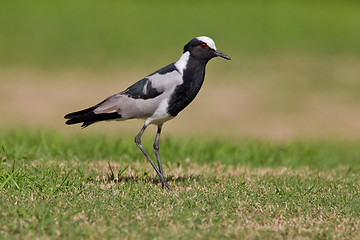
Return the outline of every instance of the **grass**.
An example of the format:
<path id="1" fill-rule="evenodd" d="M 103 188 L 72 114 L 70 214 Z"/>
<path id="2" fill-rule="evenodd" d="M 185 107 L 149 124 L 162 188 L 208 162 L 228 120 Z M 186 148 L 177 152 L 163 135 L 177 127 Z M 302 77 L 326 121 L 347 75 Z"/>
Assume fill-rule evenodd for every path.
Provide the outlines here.
<path id="1" fill-rule="evenodd" d="M 154 172 L 130 138 L 111 138 L 98 134 L 83 136 L 67 136 L 54 132 L 30 132 L 26 130 L 1 132 L 2 143 L 0 173 L 0 232 L 3 239 L 26 238 L 79 239 L 120 238 L 154 239 L 185 238 L 213 239 L 226 238 L 274 239 L 283 238 L 313 239 L 352 238 L 359 237 L 360 203 L 358 196 L 360 189 L 358 161 L 360 157 L 360 149 L 356 143 L 326 142 L 319 143 L 304 141 L 283 144 L 247 140 L 211 139 L 162 139 L 160 150 L 168 180 L 174 191 L 163 190 Z M 151 139 L 144 139 L 145 148 L 151 147 Z"/>
<path id="2" fill-rule="evenodd" d="M 220 50 L 232 56 L 234 60 L 241 57 L 287 53 L 295 54 L 307 52 L 317 55 L 360 55 L 360 35 L 358 28 L 360 22 L 359 11 L 360 5 L 355 1 L 229 1 L 225 2 L 213 1 L 190 1 L 176 2 L 160 1 L 156 3 L 144 1 L 126 1 L 105 3 L 96 1 L 44 1 L 38 0 L 29 2 L 21 0 L 14 2 L 3 2 L 0 11 L 0 63 L 4 66 L 15 66 L 63 68 L 64 67 L 94 69 L 113 67 L 126 69 L 136 63 L 146 65 L 150 63 L 161 64 L 154 61 L 153 56 L 163 59 L 171 57 L 175 60 L 179 56 L 174 54 L 188 41 L 195 36 L 208 35 L 215 39 Z"/>
<path id="3" fill-rule="evenodd" d="M 230 239 L 353 239 L 360 238 L 359 162 L 360 158 L 359 142 L 323 141 L 319 142 L 306 140 L 281 143 L 244 139 L 203 137 L 183 138 L 162 138 L 160 151 L 167 180 L 174 190 L 170 192 L 162 189 L 157 177 L 133 142 L 133 137 L 113 137 L 92 132 L 79 136 L 47 130 L 31 131 L 14 127 L 5 131 L 6 124 L 0 131 L 0 239 Z M 299 115 L 283 121 L 285 125 L 303 116 L 301 109 L 307 96 L 321 96 L 308 104 L 315 107 L 310 115 L 330 108 L 330 115 L 323 115 L 316 121 L 312 118 L 305 118 L 305 122 L 319 128 L 334 118 L 336 127 L 340 125 L 355 132 L 357 124 L 349 125 L 347 111 L 356 120 L 358 93 L 357 68 L 360 54 L 359 3 L 355 1 L 208 1 L 156 2 L 136 1 L 106 2 L 77 0 L 73 1 L 19 1 L 3 1 L 0 10 L 0 65 L 2 86 L 7 86 L 2 95 L 5 117 L 11 121 L 40 119 L 57 109 L 55 119 L 62 118 L 57 112 L 64 112 L 64 93 L 68 88 L 41 88 L 47 83 L 61 80 L 79 69 L 86 73 L 79 84 L 87 87 L 89 75 L 96 71 L 100 72 L 93 79 L 106 79 L 109 70 L 134 74 L 146 73 L 177 59 L 182 46 L 194 36 L 208 35 L 215 40 L 219 49 L 232 57 L 233 61 L 210 66 L 208 77 L 217 74 L 216 81 L 240 83 L 239 89 L 244 89 L 241 84 L 249 83 L 257 94 L 250 94 L 248 103 L 265 96 L 258 105 L 228 105 L 229 109 L 250 108 L 257 112 L 295 112 Z M 257 119 L 266 119 L 249 130 L 266 125 L 274 129 L 269 115 L 255 115 L 239 112 L 242 117 L 248 115 L 252 122 Z M 34 83 L 39 76 L 21 68 L 54 70 L 42 77 L 43 83 Z M 153 140 L 145 137 L 144 146 L 150 150 Z M 346 106 L 355 106 L 341 111 L 336 107 L 339 102 Z M 229 102 L 239 103 L 237 92 Z M 238 125 L 244 125 L 237 116 L 232 115 Z M 22 115 L 32 105 L 31 115 Z M 54 101 L 54 95 L 60 92 L 62 96 Z M 225 95 L 230 93 L 226 90 L 216 94 Z M 329 103 L 326 94 L 335 98 Z M 318 103 L 328 102 L 329 108 Z M 85 93 L 75 89 L 80 97 Z M 99 82 L 103 85 L 109 85 L 109 81 Z M 96 89 L 105 88 L 97 84 Z M 47 97 L 46 92 L 55 93 Z"/>

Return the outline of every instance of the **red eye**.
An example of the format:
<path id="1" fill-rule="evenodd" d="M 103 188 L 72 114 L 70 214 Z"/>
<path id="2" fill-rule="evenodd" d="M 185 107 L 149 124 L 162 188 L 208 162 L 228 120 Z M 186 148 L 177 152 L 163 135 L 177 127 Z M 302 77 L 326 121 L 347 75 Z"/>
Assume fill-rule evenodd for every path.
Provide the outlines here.
<path id="1" fill-rule="evenodd" d="M 207 46 L 207 44 L 206 43 L 202 43 L 201 46 L 201 48 L 206 48 Z"/>

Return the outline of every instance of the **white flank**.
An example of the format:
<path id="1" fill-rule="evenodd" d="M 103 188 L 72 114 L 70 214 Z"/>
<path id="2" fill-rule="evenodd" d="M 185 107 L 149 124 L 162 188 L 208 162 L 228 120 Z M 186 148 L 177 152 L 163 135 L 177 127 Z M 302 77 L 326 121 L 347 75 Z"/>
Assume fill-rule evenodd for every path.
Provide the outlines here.
<path id="1" fill-rule="evenodd" d="M 195 38 L 205 43 L 211 48 L 215 50 L 217 50 L 215 44 L 215 43 L 211 38 L 204 36 L 199 37 Z"/>
<path id="2" fill-rule="evenodd" d="M 159 105 L 158 107 L 152 116 L 146 119 L 145 124 L 145 125 L 154 124 L 162 124 L 167 121 L 174 118 L 167 113 L 168 104 L 168 100 L 166 99 L 164 99 Z"/>
<path id="3" fill-rule="evenodd" d="M 186 51 L 188 52 L 185 52 L 175 64 L 175 66 L 182 75 L 183 73 L 183 72 L 186 67 L 190 54 L 190 52 Z"/>

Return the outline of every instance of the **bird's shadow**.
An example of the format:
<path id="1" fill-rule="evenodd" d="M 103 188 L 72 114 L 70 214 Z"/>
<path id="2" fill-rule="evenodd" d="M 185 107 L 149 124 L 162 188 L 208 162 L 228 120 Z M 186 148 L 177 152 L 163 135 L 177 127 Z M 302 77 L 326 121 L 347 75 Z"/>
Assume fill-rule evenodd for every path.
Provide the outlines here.
<path id="1" fill-rule="evenodd" d="M 161 183 L 160 179 L 156 176 L 157 177 L 145 176 L 121 176 L 117 178 L 110 178 L 108 176 L 107 181 L 110 182 L 120 183 L 123 182 L 134 182 L 138 183 L 143 182 L 152 182 L 153 184 L 157 184 Z M 187 176 L 177 176 L 169 175 L 164 179 L 168 182 L 182 183 L 191 181 L 195 180 L 197 181 L 201 179 L 200 176 L 195 176 L 191 175 Z"/>
<path id="2" fill-rule="evenodd" d="M 110 163 L 108 163 L 109 165 L 109 170 L 110 172 L 106 174 L 106 181 L 109 182 L 121 183 L 122 182 L 134 182 L 138 183 L 141 182 L 151 182 L 155 184 L 161 183 L 161 182 L 158 176 L 150 176 L 149 177 L 148 172 L 143 172 L 143 176 L 139 175 L 133 176 L 127 176 L 122 174 L 127 170 L 128 166 L 124 168 L 119 170 L 119 171 L 116 175 Z M 169 175 L 165 177 L 166 182 L 171 182 L 182 183 L 191 181 L 195 180 L 196 181 L 201 179 L 200 176 L 191 175 L 185 176 L 181 176 Z"/>

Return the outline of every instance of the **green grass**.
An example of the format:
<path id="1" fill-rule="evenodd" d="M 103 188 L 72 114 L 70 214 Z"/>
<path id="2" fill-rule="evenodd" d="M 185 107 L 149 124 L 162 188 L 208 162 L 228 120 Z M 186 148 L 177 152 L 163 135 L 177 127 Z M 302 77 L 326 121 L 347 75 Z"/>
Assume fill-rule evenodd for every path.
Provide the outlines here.
<path id="1" fill-rule="evenodd" d="M 79 67 L 84 66 L 88 69 L 121 66 L 125 69 L 134 63 L 143 64 L 161 64 L 153 60 L 154 53 L 161 59 L 167 57 L 176 60 L 181 52 L 181 47 L 194 36 L 209 35 L 215 39 L 219 49 L 235 58 L 257 55 L 310 52 L 316 55 L 360 55 L 359 13 L 360 5 L 357 1 L 244 1 L 184 1 L 180 2 L 166 1 L 151 2 L 147 1 L 115 1 L 107 2 L 76 0 L 78 1 L 21 1 L 5 1 L 1 3 L 0 14 L 0 63 L 4 66 L 65 67 Z"/>
<path id="2" fill-rule="evenodd" d="M 319 142 L 306 140 L 281 143 L 245 139 L 207 138 L 162 138 L 160 151 L 167 179 L 174 191 L 163 190 L 156 175 L 134 143 L 133 136 L 120 138 L 87 132 L 80 136 L 63 134 L 48 130 L 36 131 L 20 130 L 0 130 L 0 239 L 230 239 L 305 239 L 360 239 L 360 219 L 359 180 L 360 142 L 323 141 Z M 293 111 L 297 110 L 291 97 L 313 90 L 338 93 L 358 100 L 356 68 L 360 54 L 360 4 L 355 1 L 188 1 L 177 2 L 121 1 L 102 2 L 92 0 L 60 1 L 19 1 L 2 1 L 0 9 L 0 70 L 8 68 L 48 68 L 92 71 L 113 69 L 139 73 L 140 69 L 153 70 L 180 56 L 182 46 L 193 37 L 205 34 L 215 39 L 218 49 L 234 58 L 230 63 L 219 63 L 220 71 L 213 65 L 210 71 L 236 75 L 259 73 L 250 79 L 266 89 L 268 85 L 279 89 L 283 96 L 267 110 L 284 106 Z M 144 145 L 151 153 L 152 139 L 144 138 Z M 229 77 L 239 83 L 247 78 Z"/>
<path id="3" fill-rule="evenodd" d="M 47 239 L 75 239 L 130 238 L 191 239 L 248 238 L 252 239 L 307 238 L 311 239 L 354 238 L 359 237 L 360 212 L 360 200 L 358 196 L 360 190 L 359 171 L 360 150 L 358 143 L 300 141 L 284 144 L 259 141 L 227 139 L 185 139 L 164 138 L 161 142 L 161 154 L 167 178 L 174 191 L 163 190 L 154 172 L 144 159 L 131 138 L 115 138 L 93 133 L 82 136 L 66 136 L 52 131 L 34 132 L 19 130 L 1 132 L 0 171 L 0 233 L 3 239 Z M 146 149 L 151 149 L 151 139 L 144 139 Z"/>

